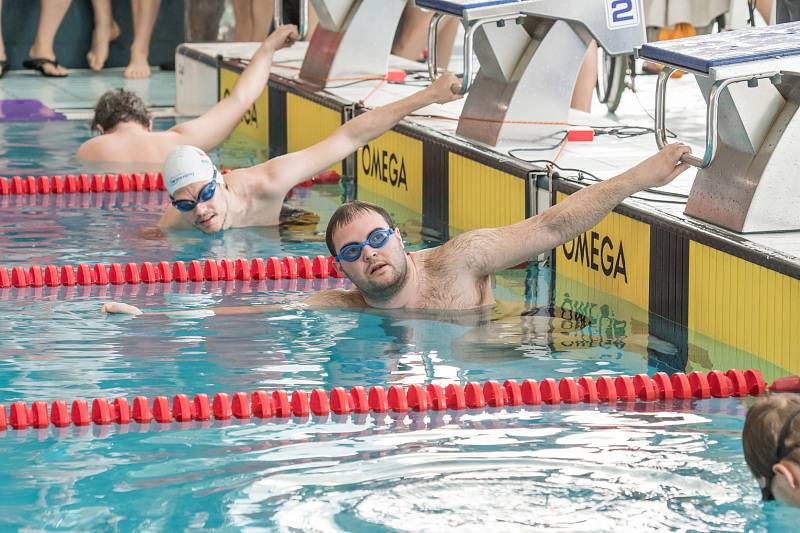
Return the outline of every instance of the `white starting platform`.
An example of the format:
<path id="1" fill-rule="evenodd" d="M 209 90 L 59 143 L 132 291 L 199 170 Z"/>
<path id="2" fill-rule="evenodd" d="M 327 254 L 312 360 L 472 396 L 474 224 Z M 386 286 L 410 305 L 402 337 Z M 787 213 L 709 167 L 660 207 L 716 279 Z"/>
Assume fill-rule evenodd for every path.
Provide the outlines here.
<path id="1" fill-rule="evenodd" d="M 764 195 L 782 220 L 800 212 L 787 206 L 797 197 L 797 185 L 792 183 L 800 152 L 789 149 L 797 92 L 792 88 L 794 53 L 779 58 L 758 56 L 728 64 L 693 63 L 666 52 L 681 48 L 679 40 L 645 46 L 641 1 L 602 0 L 587 7 L 585 0 L 479 1 L 454 2 L 417 0 L 417 5 L 463 19 L 463 100 L 423 108 L 337 165 L 352 196 L 420 214 L 427 233 L 444 240 L 457 232 L 512 223 L 547 208 L 595 180 L 611 178 L 654 153 L 670 132 L 693 147 L 696 165 L 668 186 L 629 198 L 592 230 L 555 250 L 549 260 L 561 278 L 575 280 L 568 293 L 604 292 L 626 300 L 649 315 L 649 333 L 683 337 L 678 350 L 699 366 L 736 367 L 751 353 L 781 368 L 800 372 L 800 363 L 790 357 L 800 341 L 800 234 L 795 227 L 765 228 L 752 233 L 694 211 L 706 194 L 718 202 L 712 209 L 729 211 L 727 196 Z M 393 7 L 386 23 L 355 27 L 361 9 L 372 9 L 370 0 L 312 0 L 324 32 L 276 54 L 268 89 L 238 129 L 269 148 L 273 155 L 299 150 L 320 141 L 353 116 L 412 94 L 438 74 L 435 56 L 428 65 L 391 56 L 388 52 L 397 21 Z M 568 109 L 584 48 L 592 38 L 611 53 L 633 52 L 668 66 L 664 76 L 637 76 L 638 93 L 626 92 L 615 117 L 598 108 L 591 114 Z M 209 107 L 233 85 L 258 43 L 183 44 L 176 53 L 178 112 L 195 114 Z M 723 41 L 754 49 L 748 42 L 785 29 L 781 26 L 704 36 L 701 52 Z M 370 61 L 360 63 L 356 55 L 370 54 L 369 47 L 336 48 L 360 28 L 364 43 L 373 43 Z M 692 73 L 670 83 L 669 100 L 656 107 L 656 93 L 663 96 L 669 71 L 675 67 Z M 563 141 L 571 130 L 577 137 L 594 130 L 594 141 Z M 386 82 L 387 71 L 404 70 L 403 82 Z M 709 353 L 721 342 L 731 347 L 725 354 Z M 567 293 L 563 286 L 554 288 L 557 304 Z"/>

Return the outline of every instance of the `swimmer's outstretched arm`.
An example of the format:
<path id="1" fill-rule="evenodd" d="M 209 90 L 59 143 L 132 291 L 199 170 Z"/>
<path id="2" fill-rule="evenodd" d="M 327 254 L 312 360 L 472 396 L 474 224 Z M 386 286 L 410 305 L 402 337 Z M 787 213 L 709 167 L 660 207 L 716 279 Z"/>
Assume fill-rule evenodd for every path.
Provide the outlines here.
<path id="1" fill-rule="evenodd" d="M 265 305 L 233 306 L 227 306 L 195 310 L 185 310 L 158 312 L 144 312 L 139 308 L 129 304 L 118 302 L 110 302 L 102 305 L 101 312 L 112 314 L 127 314 L 136 316 L 153 317 L 163 316 L 168 317 L 189 317 L 221 315 L 260 314 L 287 310 L 286 306 L 281 304 Z M 359 308 L 367 306 L 359 291 L 338 289 L 318 292 L 307 297 L 303 300 L 303 304 L 310 309 L 339 308 Z"/>
<path id="2" fill-rule="evenodd" d="M 271 69 L 274 51 L 290 46 L 300 38 L 295 25 L 285 25 L 278 28 L 264 40 L 231 90 L 230 94 L 198 118 L 175 126 L 169 130 L 180 136 L 179 144 L 186 144 L 196 146 L 206 151 L 213 149 L 227 138 L 266 87 Z"/>
<path id="3" fill-rule="evenodd" d="M 691 152 L 688 146 L 676 143 L 667 146 L 653 156 L 619 175 L 576 192 L 540 214 L 508 226 L 467 232 L 442 245 L 440 261 L 448 256 L 466 266 L 474 276 L 485 276 L 533 259 L 574 238 L 594 226 L 628 196 L 648 188 L 664 186 L 687 169 L 688 165 L 680 162 L 681 156 Z"/>
<path id="4" fill-rule="evenodd" d="M 257 191 L 266 196 L 283 198 L 289 190 L 298 184 L 318 174 L 391 128 L 409 114 L 428 105 L 439 103 L 445 103 L 461 98 L 458 92 L 461 82 L 452 74 L 445 74 L 426 88 L 396 102 L 369 111 L 345 123 L 326 139 L 308 148 L 275 158 L 247 170 L 248 178 L 252 177 L 257 186 Z"/>

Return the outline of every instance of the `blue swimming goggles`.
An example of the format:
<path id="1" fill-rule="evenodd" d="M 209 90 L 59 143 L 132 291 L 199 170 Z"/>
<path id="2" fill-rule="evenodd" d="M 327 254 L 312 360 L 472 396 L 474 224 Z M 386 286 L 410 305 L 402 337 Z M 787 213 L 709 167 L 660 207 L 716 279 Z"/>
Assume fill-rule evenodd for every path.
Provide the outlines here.
<path id="1" fill-rule="evenodd" d="M 360 258 L 364 247 L 368 245 L 375 250 L 384 246 L 393 232 L 393 228 L 379 228 L 372 231 L 368 236 L 366 240 L 361 243 L 351 243 L 346 245 L 341 248 L 339 254 L 333 258 L 337 261 L 354 262 Z"/>
<path id="2" fill-rule="evenodd" d="M 217 186 L 216 175 L 216 171 L 211 181 L 204 186 L 199 192 L 196 200 L 181 199 L 177 200 L 171 197 L 171 203 L 178 211 L 185 212 L 189 212 L 196 208 L 198 203 L 203 203 L 209 201 L 215 194 Z"/>

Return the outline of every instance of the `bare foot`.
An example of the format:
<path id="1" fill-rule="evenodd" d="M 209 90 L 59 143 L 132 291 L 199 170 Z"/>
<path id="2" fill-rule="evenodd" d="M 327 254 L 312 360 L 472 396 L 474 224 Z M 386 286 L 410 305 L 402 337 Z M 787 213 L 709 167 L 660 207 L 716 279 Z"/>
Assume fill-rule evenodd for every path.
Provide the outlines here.
<path id="1" fill-rule="evenodd" d="M 109 51 L 109 43 L 119 37 L 121 31 L 116 21 L 112 20 L 110 26 L 103 24 L 95 27 L 93 32 L 91 49 L 87 54 L 87 60 L 89 65 L 92 70 L 98 71 L 102 69 L 108 57 Z"/>
<path id="2" fill-rule="evenodd" d="M 117 302 L 104 303 L 101 308 L 101 312 L 112 314 L 124 314 L 139 315 L 143 313 L 138 307 L 128 304 Z"/>
<path id="3" fill-rule="evenodd" d="M 150 67 L 148 63 L 146 55 L 143 55 L 132 52 L 130 64 L 126 68 L 124 72 L 124 77 L 131 79 L 140 79 L 147 78 L 151 75 Z"/>

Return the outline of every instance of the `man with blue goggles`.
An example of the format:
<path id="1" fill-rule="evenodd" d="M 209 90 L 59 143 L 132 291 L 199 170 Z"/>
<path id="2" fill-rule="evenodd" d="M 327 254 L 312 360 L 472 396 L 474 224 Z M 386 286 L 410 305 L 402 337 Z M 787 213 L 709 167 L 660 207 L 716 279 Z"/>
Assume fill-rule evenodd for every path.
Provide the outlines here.
<path id="1" fill-rule="evenodd" d="M 463 233 L 440 246 L 407 253 L 399 231 L 388 212 L 380 206 L 358 201 L 344 204 L 335 211 L 328 223 L 325 242 L 336 261 L 332 264 L 356 286 L 351 290 L 329 290 L 313 294 L 304 300 L 307 305 L 318 308 L 333 307 L 368 307 L 390 309 L 426 309 L 459 310 L 473 309 L 494 304 L 492 277 L 497 272 L 536 258 L 587 231 L 598 223 L 625 198 L 645 189 L 664 186 L 688 168 L 680 159 L 691 151 L 687 145 L 671 144 L 638 165 L 619 175 L 576 192 L 539 214 L 505 227 L 479 229 Z M 277 310 L 279 306 L 217 308 L 212 312 L 223 314 Z M 109 303 L 102 307 L 106 312 L 140 314 L 140 310 L 127 304 Z"/>
<path id="2" fill-rule="evenodd" d="M 338 255 L 334 256 L 336 261 L 354 262 L 360 258 L 363 250 L 367 246 L 373 249 L 378 249 L 384 246 L 393 232 L 393 228 L 375 228 L 368 236 L 366 240 L 360 243 L 350 243 L 342 247 Z"/>
<path id="3" fill-rule="evenodd" d="M 179 146 L 170 152 L 164 165 L 164 180 L 171 199 L 171 205 L 161 217 L 159 225 L 162 230 L 185 229 L 198 229 L 206 233 L 213 233 L 227 228 L 278 225 L 286 194 L 295 186 L 320 173 L 391 128 L 407 115 L 427 105 L 452 101 L 461 98 L 454 89 L 460 86 L 460 82 L 453 74 L 445 74 L 424 89 L 408 97 L 358 116 L 338 128 L 330 137 L 311 147 L 275 158 L 253 167 L 239 169 L 222 176 L 201 148 L 187 145 Z"/>

